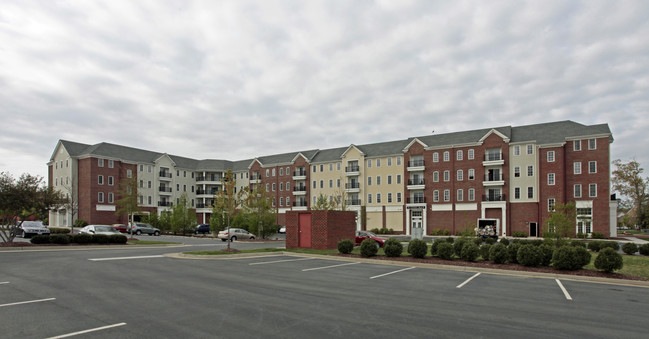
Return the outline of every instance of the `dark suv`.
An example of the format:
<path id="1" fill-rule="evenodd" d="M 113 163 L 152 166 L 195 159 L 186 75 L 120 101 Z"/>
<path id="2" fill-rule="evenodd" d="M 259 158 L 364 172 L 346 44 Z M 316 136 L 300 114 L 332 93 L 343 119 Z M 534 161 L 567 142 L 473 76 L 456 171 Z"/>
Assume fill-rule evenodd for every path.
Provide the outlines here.
<path id="1" fill-rule="evenodd" d="M 196 227 L 195 234 L 209 234 L 211 233 L 209 224 L 200 224 Z"/>

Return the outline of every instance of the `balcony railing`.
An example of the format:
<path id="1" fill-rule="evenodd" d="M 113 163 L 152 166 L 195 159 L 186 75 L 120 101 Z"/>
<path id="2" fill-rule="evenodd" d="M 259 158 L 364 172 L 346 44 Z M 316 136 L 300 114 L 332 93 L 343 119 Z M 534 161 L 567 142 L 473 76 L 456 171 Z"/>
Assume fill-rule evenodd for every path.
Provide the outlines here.
<path id="1" fill-rule="evenodd" d="M 169 201 L 160 201 L 159 203 L 158 201 L 158 206 L 169 207 L 173 206 L 173 203 Z"/>
<path id="2" fill-rule="evenodd" d="M 297 186 L 293 188 L 293 191 L 296 192 L 306 192 L 307 188 L 306 186 Z"/>
<path id="3" fill-rule="evenodd" d="M 162 186 L 158 188 L 159 192 L 168 192 L 168 193 L 172 192 L 172 188 L 170 187 L 162 187 Z"/>
<path id="4" fill-rule="evenodd" d="M 357 165 L 351 165 L 346 167 L 345 168 L 345 172 L 358 172 L 360 171 L 360 167 Z"/>
<path id="5" fill-rule="evenodd" d="M 160 177 L 167 178 L 172 178 L 172 173 L 164 171 L 160 171 L 159 174 Z"/>
<path id="6" fill-rule="evenodd" d="M 298 170 L 293 172 L 293 176 L 306 176 L 306 170 Z"/>
<path id="7" fill-rule="evenodd" d="M 482 201 L 506 201 L 506 195 L 504 194 L 497 195 L 497 194 L 495 195 L 483 195 L 482 197 Z"/>
<path id="8" fill-rule="evenodd" d="M 196 177 L 196 181 L 221 181 L 222 179 L 222 177 L 214 175 L 210 175 L 204 176 L 200 175 Z"/>
<path id="9" fill-rule="evenodd" d="M 259 175 L 252 175 L 250 179 L 251 180 L 261 180 L 261 176 Z"/>
<path id="10" fill-rule="evenodd" d="M 485 176 L 485 180 L 483 180 L 489 182 L 494 181 L 503 181 L 504 179 L 503 174 L 486 174 Z"/>
<path id="11" fill-rule="evenodd" d="M 407 204 L 420 203 L 426 203 L 426 198 L 424 197 L 411 197 L 407 198 Z"/>
<path id="12" fill-rule="evenodd" d="M 361 200 L 359 199 L 348 199 L 347 201 L 346 199 L 346 204 L 349 205 L 361 205 Z"/>
<path id="13" fill-rule="evenodd" d="M 211 208 L 211 206 L 204 203 L 197 203 L 196 206 L 196 208 Z"/>
<path id="14" fill-rule="evenodd" d="M 305 207 L 307 206 L 307 202 L 305 201 L 294 201 L 293 204 L 293 206 L 298 207 Z"/>
<path id="15" fill-rule="evenodd" d="M 424 166 L 424 160 L 422 159 L 418 160 L 410 160 L 408 163 L 408 167 L 420 167 Z"/>
<path id="16" fill-rule="evenodd" d="M 484 161 L 497 161 L 504 160 L 503 155 L 502 153 L 487 153 L 486 155 L 485 153 Z"/>
<path id="17" fill-rule="evenodd" d="M 360 188 L 360 183 L 358 182 L 354 182 L 350 183 L 346 183 L 345 186 L 346 189 L 356 189 Z"/>
<path id="18" fill-rule="evenodd" d="M 408 181 L 408 185 L 424 185 L 424 179 L 409 179 Z"/>

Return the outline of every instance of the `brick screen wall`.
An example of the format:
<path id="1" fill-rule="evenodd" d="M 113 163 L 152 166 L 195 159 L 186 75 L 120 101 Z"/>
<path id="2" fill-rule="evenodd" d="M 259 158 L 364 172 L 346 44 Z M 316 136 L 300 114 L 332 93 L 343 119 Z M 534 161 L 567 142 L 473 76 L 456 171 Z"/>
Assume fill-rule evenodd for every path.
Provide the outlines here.
<path id="1" fill-rule="evenodd" d="M 307 213 L 311 215 L 311 248 L 318 249 L 336 249 L 339 241 L 343 239 L 349 239 L 354 240 L 356 227 L 355 218 L 355 212 L 347 211 L 317 210 L 309 211 L 288 211 L 286 214 L 286 248 L 299 248 L 299 214 Z"/>

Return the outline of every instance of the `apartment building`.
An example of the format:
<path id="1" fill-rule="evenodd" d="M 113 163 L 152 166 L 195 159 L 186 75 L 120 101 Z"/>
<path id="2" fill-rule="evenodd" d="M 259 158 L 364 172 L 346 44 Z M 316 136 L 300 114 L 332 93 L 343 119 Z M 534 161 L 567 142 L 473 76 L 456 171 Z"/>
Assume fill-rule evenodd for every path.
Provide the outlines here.
<path id="1" fill-rule="evenodd" d="M 501 236 L 523 231 L 530 236 L 539 236 L 548 228 L 547 219 L 556 204 L 571 201 L 576 202 L 578 214 L 575 232 L 614 234 L 617 202 L 610 199 L 610 145 L 614 139 L 607 124 L 588 126 L 567 120 L 519 127 L 507 126 L 424 136 L 372 144 L 299 151 L 236 161 L 209 159 L 200 160 L 105 143 L 90 145 L 60 140 L 49 162 L 49 184 L 75 200 L 77 205 L 50 213 L 50 225 L 70 225 L 77 217 L 93 223 L 126 223 L 126 216 L 115 215 L 117 194 L 121 181 L 134 176 L 138 179 L 142 213 L 159 213 L 171 207 L 185 192 L 200 222 L 208 222 L 215 193 L 223 189 L 223 178 L 227 170 L 233 170 L 238 190 L 263 185 L 278 213 L 277 224 L 283 224 L 285 211 L 310 209 L 319 197 L 338 202 L 348 210 L 357 211 L 357 229 L 392 228 L 396 233 L 411 234 L 415 228 L 422 228 L 424 234 L 431 234 L 437 230 L 447 230 L 452 233 L 490 225 L 495 227 Z"/>

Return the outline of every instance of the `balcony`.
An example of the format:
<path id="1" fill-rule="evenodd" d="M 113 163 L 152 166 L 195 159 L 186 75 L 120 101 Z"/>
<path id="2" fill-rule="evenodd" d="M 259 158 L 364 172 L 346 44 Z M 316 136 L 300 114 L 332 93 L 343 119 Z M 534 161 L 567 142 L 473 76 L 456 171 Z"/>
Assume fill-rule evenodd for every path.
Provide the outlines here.
<path id="1" fill-rule="evenodd" d="M 407 189 L 412 190 L 421 190 L 425 189 L 425 186 L 424 179 L 420 178 L 416 179 L 409 179 L 408 182 Z"/>
<path id="2" fill-rule="evenodd" d="M 506 201 L 506 195 L 504 194 L 491 194 L 489 195 L 483 195 L 482 197 L 482 201 L 488 202 L 491 201 L 498 201 L 498 202 L 502 201 L 502 202 Z"/>
<path id="3" fill-rule="evenodd" d="M 158 204 L 158 206 L 163 207 L 169 207 L 173 206 L 173 203 L 169 201 L 159 201 Z"/>
<path id="4" fill-rule="evenodd" d="M 197 203 L 196 206 L 196 208 L 210 208 L 213 207 L 209 205 L 204 203 Z"/>
<path id="5" fill-rule="evenodd" d="M 197 195 L 208 195 L 212 196 L 218 193 L 219 192 L 215 189 L 205 190 L 201 189 L 197 189 L 196 192 Z"/>
<path id="6" fill-rule="evenodd" d="M 483 182 L 483 186 L 500 186 L 504 185 L 504 179 L 503 174 L 486 174 Z"/>
<path id="7" fill-rule="evenodd" d="M 345 167 L 345 174 L 348 176 L 356 176 L 360 175 L 360 167 L 357 165 L 352 165 Z"/>
<path id="8" fill-rule="evenodd" d="M 160 171 L 159 174 L 159 178 L 162 180 L 169 180 L 169 182 L 172 178 L 172 173 L 165 171 Z"/>
<path id="9" fill-rule="evenodd" d="M 424 171 L 425 169 L 425 163 L 423 159 L 419 159 L 421 160 L 414 160 L 408 161 L 407 167 L 407 171 L 411 172 L 412 171 Z"/>
<path id="10" fill-rule="evenodd" d="M 252 184 L 257 184 L 261 183 L 261 176 L 257 174 L 258 175 L 253 174 L 250 178 L 249 183 Z"/>
<path id="11" fill-rule="evenodd" d="M 483 166 L 490 166 L 503 165 L 504 163 L 504 158 L 502 153 L 486 153 L 484 157 L 483 162 Z"/>
<path id="12" fill-rule="evenodd" d="M 293 206 L 296 207 L 305 207 L 307 206 L 307 202 L 305 201 L 293 201 Z"/>
<path id="13" fill-rule="evenodd" d="M 307 187 L 305 186 L 297 186 L 293 187 L 293 195 L 306 195 Z"/>
<path id="14" fill-rule="evenodd" d="M 306 180 L 306 170 L 297 170 L 293 172 L 293 180 Z"/>
<path id="15" fill-rule="evenodd" d="M 159 186 L 158 190 L 161 194 L 170 195 L 172 191 L 172 188 L 170 187 Z"/>
<path id="16" fill-rule="evenodd" d="M 426 198 L 424 197 L 410 197 L 406 199 L 406 203 L 409 204 L 417 204 L 426 203 Z"/>
<path id="17" fill-rule="evenodd" d="M 217 175 L 210 175 L 202 176 L 204 175 L 199 175 L 197 176 L 196 177 L 196 181 L 199 182 L 220 182 L 222 181 L 222 177 Z"/>
<path id="18" fill-rule="evenodd" d="M 356 206 L 357 205 L 361 205 L 361 200 L 359 199 L 350 199 L 346 200 L 346 205 Z"/>
<path id="19" fill-rule="evenodd" d="M 360 190 L 360 183 L 358 182 L 351 182 L 345 184 L 345 192 L 350 193 L 358 193 Z"/>

